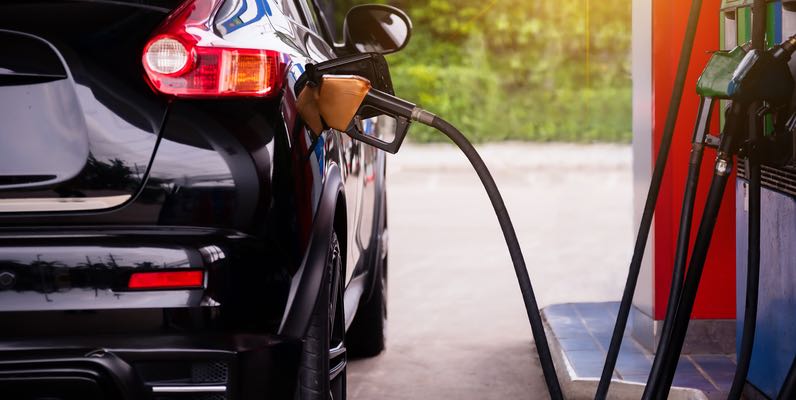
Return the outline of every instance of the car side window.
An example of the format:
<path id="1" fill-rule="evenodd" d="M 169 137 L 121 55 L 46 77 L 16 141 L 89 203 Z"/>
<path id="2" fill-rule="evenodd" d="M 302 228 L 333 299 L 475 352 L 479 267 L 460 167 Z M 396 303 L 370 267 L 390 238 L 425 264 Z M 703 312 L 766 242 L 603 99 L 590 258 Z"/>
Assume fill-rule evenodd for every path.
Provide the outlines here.
<path id="1" fill-rule="evenodd" d="M 334 39 L 326 20 L 322 17 L 326 16 L 317 7 L 317 3 L 313 0 L 297 0 L 301 6 L 302 10 L 304 10 L 304 14 L 307 15 L 306 21 L 309 28 L 329 44 L 333 43 Z"/>
<path id="2" fill-rule="evenodd" d="M 318 16 L 315 10 L 313 5 L 310 0 L 296 0 L 301 10 L 304 17 L 304 21 L 311 30 L 320 35 L 320 24 Z"/>
<path id="3" fill-rule="evenodd" d="M 332 41 L 336 41 L 336 25 L 334 17 L 334 5 L 332 0 L 310 0 L 315 5 L 319 15 L 319 23 L 324 34 L 327 40 Z"/>

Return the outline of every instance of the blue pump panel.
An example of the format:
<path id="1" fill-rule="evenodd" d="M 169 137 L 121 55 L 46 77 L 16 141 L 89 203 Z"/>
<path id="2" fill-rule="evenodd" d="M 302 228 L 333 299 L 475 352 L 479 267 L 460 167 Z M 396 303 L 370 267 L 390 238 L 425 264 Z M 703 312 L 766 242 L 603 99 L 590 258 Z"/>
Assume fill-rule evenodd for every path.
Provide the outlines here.
<path id="1" fill-rule="evenodd" d="M 796 351 L 796 196 L 763 187 L 762 191 L 761 206 L 761 266 L 756 335 L 748 382 L 771 398 L 775 398 L 784 381 Z M 737 344 L 740 345 L 743 322 L 743 311 L 745 307 L 745 291 L 747 264 L 747 231 L 748 213 L 746 209 L 746 181 L 738 179 L 736 191 L 737 267 Z"/>

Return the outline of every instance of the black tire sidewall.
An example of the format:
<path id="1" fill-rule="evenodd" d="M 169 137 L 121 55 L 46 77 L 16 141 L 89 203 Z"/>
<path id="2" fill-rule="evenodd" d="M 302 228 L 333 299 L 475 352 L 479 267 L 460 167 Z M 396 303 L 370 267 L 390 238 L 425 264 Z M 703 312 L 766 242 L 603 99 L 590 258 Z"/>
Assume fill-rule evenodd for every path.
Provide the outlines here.
<path id="1" fill-rule="evenodd" d="M 335 306 L 335 319 L 340 318 L 344 321 L 343 284 L 342 258 L 341 251 L 337 235 L 333 233 L 330 243 L 330 250 L 327 260 L 326 270 L 315 307 L 310 322 L 307 333 L 303 341 L 299 373 L 298 400 L 329 400 L 331 386 L 329 381 L 330 359 L 329 361 L 330 339 L 333 333 L 329 326 L 330 322 L 332 286 L 336 280 L 338 294 Z M 337 391 L 334 396 L 334 400 L 345 400 L 346 373 L 344 369 L 337 378 L 341 380 L 342 390 Z M 345 333 L 336 332 L 343 337 L 343 341 L 345 344 Z M 344 331 L 344 322 L 341 329 Z"/>

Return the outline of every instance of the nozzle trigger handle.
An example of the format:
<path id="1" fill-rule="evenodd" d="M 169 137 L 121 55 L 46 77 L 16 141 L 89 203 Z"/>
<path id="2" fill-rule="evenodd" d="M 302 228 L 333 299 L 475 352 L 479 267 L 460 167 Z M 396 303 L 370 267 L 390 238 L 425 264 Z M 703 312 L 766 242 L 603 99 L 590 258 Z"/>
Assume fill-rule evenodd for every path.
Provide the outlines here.
<path id="1" fill-rule="evenodd" d="M 370 115 L 374 114 L 372 110 L 378 111 L 376 114 L 386 115 L 394 118 L 396 123 L 395 132 L 392 141 L 387 142 L 376 137 L 376 136 L 363 134 L 354 124 L 348 129 L 347 133 L 353 138 L 378 148 L 392 154 L 397 153 L 408 132 L 409 127 L 411 123 L 412 110 L 416 108 L 415 104 L 406 101 L 373 88 L 368 93 L 360 106 L 360 111 L 356 114 L 361 115 Z"/>

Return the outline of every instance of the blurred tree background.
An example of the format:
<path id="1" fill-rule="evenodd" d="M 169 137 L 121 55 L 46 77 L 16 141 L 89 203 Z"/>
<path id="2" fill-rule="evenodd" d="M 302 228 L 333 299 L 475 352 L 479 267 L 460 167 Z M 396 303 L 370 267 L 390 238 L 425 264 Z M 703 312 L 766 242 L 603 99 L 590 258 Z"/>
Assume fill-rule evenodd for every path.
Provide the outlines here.
<path id="1" fill-rule="evenodd" d="M 553 1 L 503 0 L 382 0 L 407 12 L 414 23 L 413 35 L 407 49 L 388 57 L 397 94 L 422 106 L 454 123 L 474 141 L 515 140 L 587 142 L 629 142 L 631 135 L 630 26 L 631 1 L 626 0 L 575 0 Z M 417 141 L 439 141 L 442 136 L 425 127 L 413 126 L 410 138 Z M 346 11 L 353 5 L 374 2 L 358 0 L 336 0 L 334 5 L 339 28 Z"/>

